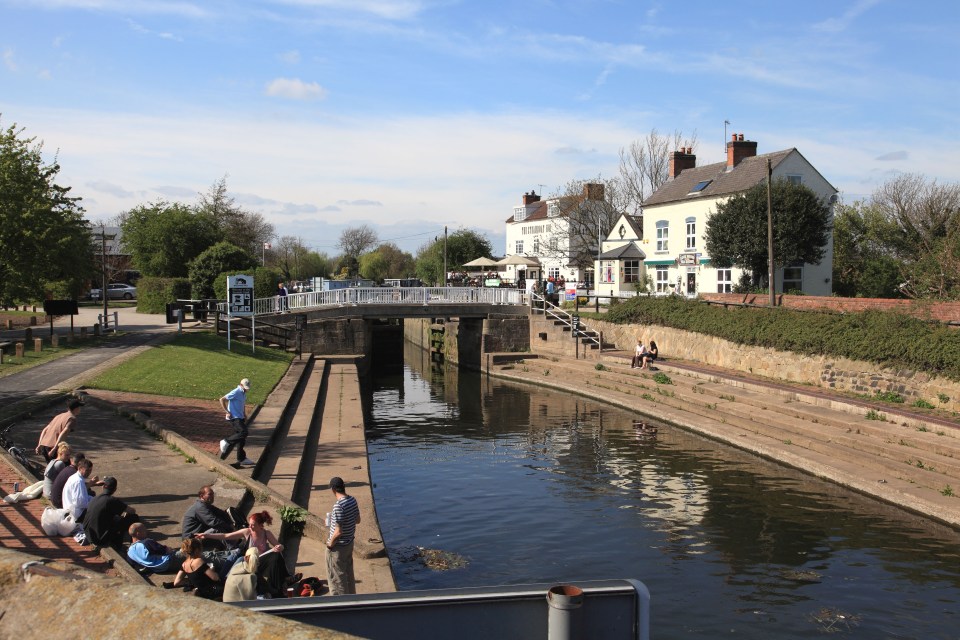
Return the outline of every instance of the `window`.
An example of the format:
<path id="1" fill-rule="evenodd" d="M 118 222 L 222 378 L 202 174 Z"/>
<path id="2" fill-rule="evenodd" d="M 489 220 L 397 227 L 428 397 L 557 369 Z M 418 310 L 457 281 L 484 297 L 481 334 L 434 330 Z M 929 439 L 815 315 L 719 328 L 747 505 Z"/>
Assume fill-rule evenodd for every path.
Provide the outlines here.
<path id="1" fill-rule="evenodd" d="M 559 279 L 560 271 L 559 267 L 550 267 L 547 271 L 548 278 Z"/>
<path id="2" fill-rule="evenodd" d="M 786 174 L 786 179 L 790 184 L 798 185 L 802 184 L 802 176 L 797 174 Z"/>
<path id="3" fill-rule="evenodd" d="M 670 293 L 669 277 L 669 268 L 666 266 L 656 266 L 656 293 Z"/>
<path id="4" fill-rule="evenodd" d="M 690 194 L 698 193 L 704 190 L 713 180 L 704 180 L 699 182 L 691 189 Z"/>
<path id="5" fill-rule="evenodd" d="M 600 283 L 614 283 L 614 262 L 610 261 L 602 261 L 601 266 Z"/>
<path id="6" fill-rule="evenodd" d="M 527 216 L 526 213 L 526 209 L 524 206 L 514 207 L 514 221 L 517 222 L 525 220 Z"/>
<path id="7" fill-rule="evenodd" d="M 552 202 L 548 204 L 548 217 L 557 217 L 560 213 L 560 208 L 558 202 Z"/>
<path id="8" fill-rule="evenodd" d="M 518 240 L 515 244 L 515 254 L 520 255 L 518 254 L 523 254 L 524 248 L 524 244 L 522 240 Z"/>
<path id="9" fill-rule="evenodd" d="M 791 291 L 798 291 L 802 290 L 802 286 L 803 266 L 794 266 L 792 267 L 785 267 L 783 270 L 783 276 L 782 291 L 787 294 Z"/>
<path id="10" fill-rule="evenodd" d="M 717 293 L 732 293 L 732 269 L 717 269 Z"/>
<path id="11" fill-rule="evenodd" d="M 695 218 L 686 218 L 686 249 L 694 249 L 696 246 L 696 222 Z"/>
<path id="12" fill-rule="evenodd" d="M 549 246 L 551 251 L 557 251 L 558 245 L 558 239 L 555 237 L 551 237 L 549 241 Z"/>
<path id="13" fill-rule="evenodd" d="M 535 254 L 539 254 L 540 250 L 540 240 L 539 238 L 535 238 L 533 242 L 533 253 Z"/>
<path id="14" fill-rule="evenodd" d="M 668 251 L 668 221 L 658 221 L 656 224 L 656 251 L 660 252 L 664 252 Z"/>
<path id="15" fill-rule="evenodd" d="M 634 283 L 640 281 L 640 262 L 637 260 L 625 260 L 623 264 L 623 283 Z"/>

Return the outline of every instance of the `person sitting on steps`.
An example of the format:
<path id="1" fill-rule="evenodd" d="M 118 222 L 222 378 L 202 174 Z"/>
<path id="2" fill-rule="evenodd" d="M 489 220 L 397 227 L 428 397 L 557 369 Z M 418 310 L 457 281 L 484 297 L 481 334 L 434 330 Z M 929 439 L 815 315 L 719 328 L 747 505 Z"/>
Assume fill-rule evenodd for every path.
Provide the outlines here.
<path id="1" fill-rule="evenodd" d="M 635 348 L 635 353 L 631 361 L 631 368 L 637 368 L 641 366 L 643 357 L 647 352 L 647 348 L 643 343 L 641 339 L 638 338 L 636 347 Z"/>
<path id="2" fill-rule="evenodd" d="M 646 354 L 642 358 L 642 364 L 641 369 L 645 369 L 650 370 L 652 361 L 653 362 L 658 358 L 658 348 L 655 341 L 651 340 L 650 343 L 650 347 Z"/>

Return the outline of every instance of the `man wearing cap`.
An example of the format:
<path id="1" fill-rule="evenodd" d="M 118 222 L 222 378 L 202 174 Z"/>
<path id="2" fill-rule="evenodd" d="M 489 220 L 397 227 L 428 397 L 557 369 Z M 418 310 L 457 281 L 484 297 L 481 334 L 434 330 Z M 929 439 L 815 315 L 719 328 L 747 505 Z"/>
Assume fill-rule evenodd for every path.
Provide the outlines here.
<path id="1" fill-rule="evenodd" d="M 330 487 L 336 499 L 335 503 L 329 515 L 329 533 L 327 541 L 327 577 L 331 595 L 356 594 L 353 564 L 353 551 L 356 526 L 361 520 L 359 509 L 356 499 L 346 494 L 344 481 L 339 477 L 335 477 L 330 480 Z"/>
<path id="2" fill-rule="evenodd" d="M 140 521 L 134 508 L 129 506 L 124 502 L 115 496 L 118 484 L 116 478 L 107 475 L 103 480 L 103 491 L 90 501 L 84 521 L 84 528 L 88 541 L 98 546 L 107 546 L 121 543 L 131 524 Z"/>
<path id="3" fill-rule="evenodd" d="M 68 405 L 68 410 L 54 417 L 46 427 L 41 432 L 38 444 L 35 450 L 38 454 L 42 455 L 48 463 L 56 457 L 57 446 L 76 425 L 77 418 L 84 403 L 78 399 L 72 399 Z"/>
<path id="4" fill-rule="evenodd" d="M 220 404 L 225 413 L 226 420 L 230 422 L 234 430 L 231 435 L 220 441 L 220 460 L 226 459 L 232 449 L 236 446 L 237 456 L 237 466 L 246 467 L 256 466 L 254 462 L 247 457 L 244 447 L 248 433 L 248 428 L 246 422 L 246 394 L 250 387 L 250 380 L 244 377 L 236 388 L 219 399 Z"/>

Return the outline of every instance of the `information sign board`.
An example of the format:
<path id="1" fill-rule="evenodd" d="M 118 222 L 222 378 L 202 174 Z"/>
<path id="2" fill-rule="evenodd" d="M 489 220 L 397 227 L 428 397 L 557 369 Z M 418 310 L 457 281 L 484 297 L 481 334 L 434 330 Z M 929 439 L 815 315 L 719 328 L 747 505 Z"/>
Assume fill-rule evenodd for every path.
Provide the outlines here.
<path id="1" fill-rule="evenodd" d="M 227 276 L 227 289 L 228 307 L 229 315 L 234 316 L 251 316 L 254 312 L 254 281 L 253 276 L 245 275 Z"/>

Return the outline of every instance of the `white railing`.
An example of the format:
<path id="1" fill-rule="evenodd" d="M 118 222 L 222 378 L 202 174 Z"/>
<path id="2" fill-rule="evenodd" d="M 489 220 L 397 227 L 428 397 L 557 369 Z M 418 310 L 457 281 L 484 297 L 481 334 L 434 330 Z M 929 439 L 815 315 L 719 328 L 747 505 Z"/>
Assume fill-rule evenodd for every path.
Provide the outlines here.
<path id="1" fill-rule="evenodd" d="M 256 299 L 254 303 L 254 314 L 258 316 L 272 314 L 282 311 L 297 312 L 323 308 L 374 304 L 379 305 L 392 305 L 499 304 L 524 305 L 523 292 L 516 289 L 459 287 L 409 288 L 376 287 L 366 288 L 352 287 L 338 290 L 290 294 L 284 298 L 278 296 Z M 227 313 L 226 303 L 218 303 L 219 312 Z"/>
<path id="2" fill-rule="evenodd" d="M 592 331 L 580 321 L 576 330 L 574 326 L 573 316 L 568 312 L 546 300 L 546 298 L 536 293 L 531 293 L 532 307 L 535 312 L 542 312 L 545 317 L 561 323 L 568 327 L 574 336 L 582 340 L 584 344 L 591 343 L 596 344 L 599 350 L 603 349 L 599 332 Z"/>

